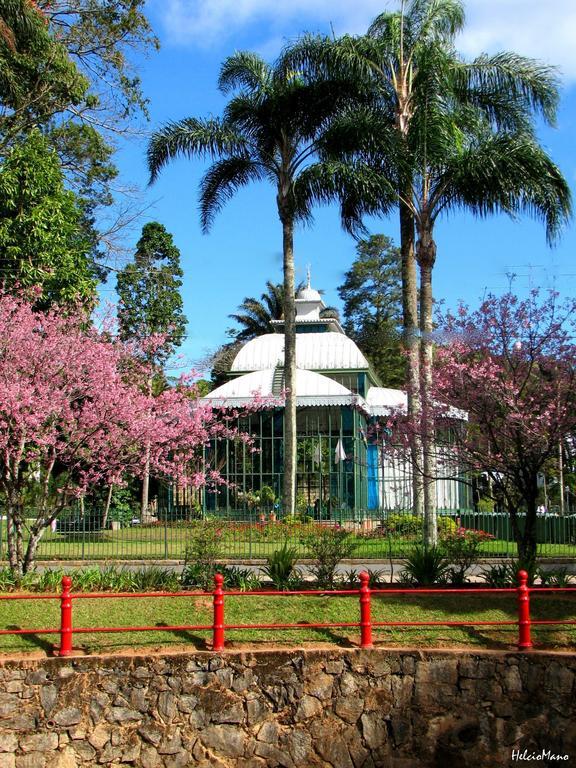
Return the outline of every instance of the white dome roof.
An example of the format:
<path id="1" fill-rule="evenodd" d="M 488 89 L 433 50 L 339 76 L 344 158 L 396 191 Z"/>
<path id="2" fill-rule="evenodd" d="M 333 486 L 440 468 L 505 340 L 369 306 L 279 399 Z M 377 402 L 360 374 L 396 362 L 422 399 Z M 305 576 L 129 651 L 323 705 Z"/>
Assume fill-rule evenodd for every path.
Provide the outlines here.
<path id="1" fill-rule="evenodd" d="M 255 371 L 233 379 L 209 393 L 204 399 L 218 404 L 231 403 L 240 400 L 250 400 L 256 395 L 267 398 L 274 397 L 274 387 L 275 369 L 271 368 L 263 370 Z M 342 385 L 327 377 L 314 372 L 298 369 L 296 373 L 296 393 L 299 404 L 304 405 L 308 404 L 313 405 L 326 403 L 345 404 L 356 397 Z"/>
<path id="2" fill-rule="evenodd" d="M 343 334 L 334 332 L 300 333 L 296 335 L 296 364 L 298 368 L 309 370 L 364 370 L 369 368 L 368 362 L 355 343 Z M 284 353 L 284 334 L 266 334 L 249 341 L 238 353 L 231 367 L 231 372 L 257 371 L 275 367 L 283 363 Z"/>
<path id="3" fill-rule="evenodd" d="M 308 286 L 300 290 L 296 297 L 297 300 L 311 302 L 321 302 L 322 300 L 320 293 L 316 290 Z"/>

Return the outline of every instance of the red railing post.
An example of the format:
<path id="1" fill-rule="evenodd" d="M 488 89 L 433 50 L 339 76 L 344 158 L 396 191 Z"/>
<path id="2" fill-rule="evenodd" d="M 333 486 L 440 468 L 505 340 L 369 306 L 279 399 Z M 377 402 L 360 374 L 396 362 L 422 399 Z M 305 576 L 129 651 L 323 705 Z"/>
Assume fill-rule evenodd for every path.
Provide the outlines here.
<path id="1" fill-rule="evenodd" d="M 517 590 L 518 604 L 518 629 L 519 633 L 518 640 L 518 649 L 523 650 L 533 647 L 531 639 L 530 599 L 530 591 L 527 585 L 528 579 L 528 573 L 524 570 L 520 570 L 518 574 L 518 586 Z"/>
<path id="2" fill-rule="evenodd" d="M 224 632 L 224 599 L 223 586 L 224 578 L 221 573 L 216 573 L 214 578 L 215 586 L 213 594 L 213 651 L 222 651 L 225 645 Z"/>
<path id="3" fill-rule="evenodd" d="M 58 653 L 59 656 L 68 656 L 72 651 L 72 605 L 71 590 L 72 580 L 70 576 L 62 576 L 61 611 L 60 640 L 60 645 Z"/>
<path id="4" fill-rule="evenodd" d="M 369 575 L 366 571 L 362 571 L 359 576 L 361 584 L 360 591 L 360 614 L 361 648 L 369 648 L 373 646 L 372 639 L 371 606 L 371 591 L 369 585 Z"/>

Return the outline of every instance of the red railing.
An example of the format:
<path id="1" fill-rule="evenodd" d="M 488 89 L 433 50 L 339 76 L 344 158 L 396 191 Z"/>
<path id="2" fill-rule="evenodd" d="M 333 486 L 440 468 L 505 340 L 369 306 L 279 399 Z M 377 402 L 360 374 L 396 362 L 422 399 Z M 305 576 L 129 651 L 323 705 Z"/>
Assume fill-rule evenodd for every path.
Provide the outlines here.
<path id="1" fill-rule="evenodd" d="M 517 647 L 520 651 L 532 648 L 531 629 L 532 625 L 575 625 L 576 620 L 533 620 L 530 614 L 530 596 L 532 592 L 543 593 L 553 592 L 574 593 L 576 588 L 562 588 L 558 587 L 536 588 L 528 586 L 528 573 L 521 570 L 518 574 L 518 588 L 407 588 L 373 589 L 369 588 L 369 575 L 366 571 L 360 574 L 360 589 L 350 590 L 238 591 L 223 591 L 223 575 L 216 573 L 214 592 L 201 592 L 95 593 L 71 593 L 72 581 L 70 576 L 62 577 L 62 591 L 60 595 L 40 595 L 34 594 L 0 595 L 0 600 L 60 600 L 61 614 L 60 628 L 18 629 L 1 629 L 0 635 L 60 634 L 60 644 L 56 651 L 61 657 L 73 653 L 73 638 L 74 634 L 153 631 L 212 631 L 212 651 L 224 651 L 226 630 L 360 628 L 360 647 L 369 649 L 373 645 L 372 634 L 373 628 L 394 627 L 422 627 L 505 626 L 517 625 L 518 629 Z M 371 621 L 371 603 L 372 595 L 462 594 L 463 593 L 478 593 L 517 594 L 518 620 L 500 621 L 426 621 L 409 622 L 393 621 L 387 622 Z M 213 619 L 211 624 L 205 625 L 94 627 L 73 627 L 73 601 L 81 599 L 104 599 L 127 598 L 196 597 L 210 594 L 213 599 Z M 232 596 L 253 597 L 261 596 L 322 595 L 354 595 L 359 597 L 359 622 L 247 624 L 225 624 L 225 598 Z"/>

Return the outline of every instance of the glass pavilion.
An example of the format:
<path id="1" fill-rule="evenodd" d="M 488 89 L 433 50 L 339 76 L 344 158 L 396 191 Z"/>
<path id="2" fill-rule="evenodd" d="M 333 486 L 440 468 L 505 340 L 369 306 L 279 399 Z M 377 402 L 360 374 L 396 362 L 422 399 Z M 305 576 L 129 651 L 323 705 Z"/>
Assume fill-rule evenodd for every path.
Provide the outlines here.
<path id="1" fill-rule="evenodd" d="M 374 430 L 375 424 L 386 422 L 393 410 L 406 408 L 405 392 L 381 387 L 367 360 L 354 342 L 346 336 L 338 320 L 326 308 L 320 293 L 312 288 L 309 283 L 296 297 L 297 491 L 297 508 L 319 519 L 378 517 L 383 511 L 411 510 L 412 482 L 410 464 L 388 448 L 383 437 L 385 430 Z M 272 407 L 239 419 L 239 428 L 253 435 L 255 450 L 241 442 L 224 440 L 211 444 L 207 455 L 210 465 L 218 471 L 227 483 L 203 492 L 202 504 L 205 512 L 234 515 L 246 509 L 247 501 L 267 486 L 277 499 L 281 499 L 283 480 L 283 407 Z M 284 347 L 283 320 L 273 321 L 273 332 L 248 341 L 238 353 L 232 365 L 228 382 L 208 394 L 205 399 L 215 407 L 241 408 L 253 399 L 255 392 L 266 398 L 280 398 L 284 387 L 283 364 Z M 439 511 L 456 512 L 470 508 L 469 489 L 454 467 L 450 471 L 443 473 L 449 478 L 437 481 L 437 502 Z M 446 469 L 454 463 L 444 456 Z"/>

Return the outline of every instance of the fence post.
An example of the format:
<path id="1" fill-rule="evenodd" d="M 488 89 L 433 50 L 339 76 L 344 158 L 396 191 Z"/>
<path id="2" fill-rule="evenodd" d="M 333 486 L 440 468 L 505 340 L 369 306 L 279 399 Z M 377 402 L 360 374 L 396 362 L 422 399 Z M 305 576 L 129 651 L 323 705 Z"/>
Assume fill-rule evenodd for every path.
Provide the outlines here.
<path id="1" fill-rule="evenodd" d="M 71 590 L 72 580 L 70 576 L 62 576 L 61 611 L 60 644 L 58 656 L 68 656 L 72 651 L 72 605 Z"/>
<path id="2" fill-rule="evenodd" d="M 221 573 L 216 573 L 214 578 L 215 586 L 213 594 L 213 651 L 222 651 L 225 645 L 224 634 L 224 601 L 223 584 L 224 578 Z"/>
<path id="3" fill-rule="evenodd" d="M 360 591 L 360 618 L 361 640 L 361 648 L 370 648 L 373 646 L 372 639 L 371 607 L 371 591 L 369 585 L 369 575 L 366 571 L 362 571 L 359 576 L 361 584 Z"/>
<path id="4" fill-rule="evenodd" d="M 528 573 L 524 570 L 520 570 L 518 574 L 518 586 L 517 590 L 518 604 L 518 629 L 519 633 L 518 640 L 518 650 L 524 650 L 532 647 L 531 636 L 530 603 L 530 591 L 527 585 L 528 577 Z"/>

